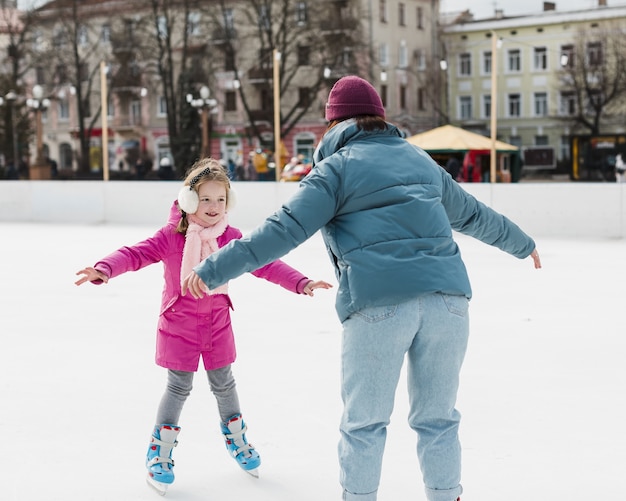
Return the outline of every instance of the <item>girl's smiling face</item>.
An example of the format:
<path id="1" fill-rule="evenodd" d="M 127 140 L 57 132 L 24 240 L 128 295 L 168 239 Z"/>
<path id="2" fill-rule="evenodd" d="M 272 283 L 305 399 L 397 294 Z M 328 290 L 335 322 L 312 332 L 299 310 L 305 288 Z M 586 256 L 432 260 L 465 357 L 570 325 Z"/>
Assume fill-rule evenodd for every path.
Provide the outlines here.
<path id="1" fill-rule="evenodd" d="M 193 214 L 209 226 L 213 225 L 220 221 L 224 216 L 226 212 L 226 204 L 227 200 L 226 187 L 223 182 L 215 181 L 207 181 L 198 186 L 198 191 L 199 203 L 197 211 Z"/>

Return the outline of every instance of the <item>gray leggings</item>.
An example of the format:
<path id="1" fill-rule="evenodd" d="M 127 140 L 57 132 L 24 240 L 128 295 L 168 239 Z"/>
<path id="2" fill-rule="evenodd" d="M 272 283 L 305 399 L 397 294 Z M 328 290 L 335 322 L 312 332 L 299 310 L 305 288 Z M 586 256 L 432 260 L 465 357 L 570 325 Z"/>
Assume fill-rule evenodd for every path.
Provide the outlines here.
<path id="1" fill-rule="evenodd" d="M 168 378 L 166 390 L 161 400 L 157 414 L 157 424 L 169 424 L 178 425 L 181 412 L 184 404 L 192 389 L 193 378 L 195 373 L 168 369 Z M 239 401 L 235 382 L 230 365 L 219 369 L 206 371 L 211 391 L 216 397 L 219 415 L 222 422 L 226 422 L 232 416 L 240 413 Z"/>

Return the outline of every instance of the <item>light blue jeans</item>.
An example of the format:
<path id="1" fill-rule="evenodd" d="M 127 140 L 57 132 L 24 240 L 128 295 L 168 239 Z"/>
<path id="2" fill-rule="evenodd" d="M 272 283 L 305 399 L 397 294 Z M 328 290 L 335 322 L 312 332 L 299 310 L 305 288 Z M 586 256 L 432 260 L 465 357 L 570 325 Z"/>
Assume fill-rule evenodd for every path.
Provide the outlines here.
<path id="1" fill-rule="evenodd" d="M 408 388 L 410 407 L 409 424 L 417 433 L 417 452 L 428 501 L 454 501 L 461 495 L 461 449 L 458 437 L 460 415 L 455 406 L 459 382 L 459 374 L 466 351 L 469 331 L 468 300 L 463 296 L 452 296 L 438 293 L 421 296 L 410 301 L 395 305 L 367 308 L 353 315 L 343 323 L 342 353 L 342 396 L 344 408 L 340 429 L 339 458 L 344 501 L 375 501 L 380 480 L 382 459 L 386 438 L 386 430 L 393 409 L 395 393 L 405 356 L 407 360 Z"/>

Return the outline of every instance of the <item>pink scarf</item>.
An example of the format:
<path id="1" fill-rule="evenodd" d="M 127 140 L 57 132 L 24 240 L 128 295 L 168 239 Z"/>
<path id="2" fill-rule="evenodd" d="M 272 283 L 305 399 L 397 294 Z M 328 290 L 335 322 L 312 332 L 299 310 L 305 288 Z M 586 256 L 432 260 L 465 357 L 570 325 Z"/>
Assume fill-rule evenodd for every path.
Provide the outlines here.
<path id="1" fill-rule="evenodd" d="M 208 227 L 196 216 L 187 214 L 189 225 L 185 237 L 185 243 L 183 251 L 180 276 L 181 284 L 185 277 L 192 271 L 194 267 L 211 254 L 219 249 L 217 241 L 217 238 L 223 234 L 228 224 L 228 220 L 227 215 L 215 225 Z M 224 284 L 212 290 L 208 289 L 205 284 L 201 284 L 208 295 L 219 294 L 228 294 L 228 284 Z"/>

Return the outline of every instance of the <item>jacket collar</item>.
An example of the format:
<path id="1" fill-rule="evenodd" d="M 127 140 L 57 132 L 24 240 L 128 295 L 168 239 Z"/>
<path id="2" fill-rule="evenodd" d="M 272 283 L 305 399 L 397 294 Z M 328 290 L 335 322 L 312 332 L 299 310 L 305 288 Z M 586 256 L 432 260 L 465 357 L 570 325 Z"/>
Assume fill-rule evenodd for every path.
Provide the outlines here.
<path id="1" fill-rule="evenodd" d="M 388 126 L 386 130 L 364 131 L 358 128 L 355 119 L 348 119 L 338 124 L 326 133 L 318 144 L 313 156 L 313 167 L 327 157 L 335 153 L 351 141 L 356 139 L 373 135 L 381 135 L 403 137 L 403 135 L 395 125 L 387 122 Z"/>

